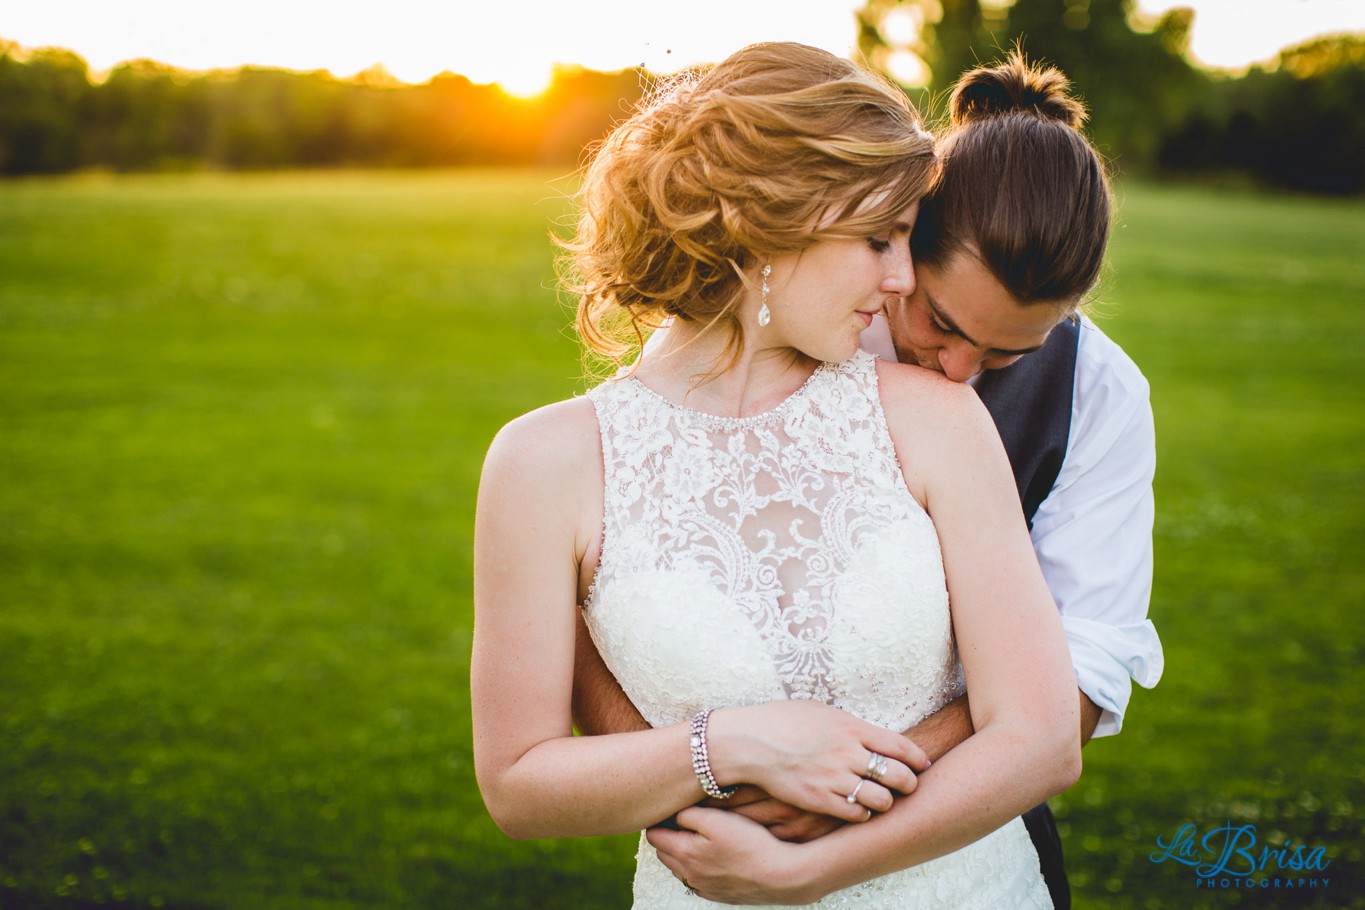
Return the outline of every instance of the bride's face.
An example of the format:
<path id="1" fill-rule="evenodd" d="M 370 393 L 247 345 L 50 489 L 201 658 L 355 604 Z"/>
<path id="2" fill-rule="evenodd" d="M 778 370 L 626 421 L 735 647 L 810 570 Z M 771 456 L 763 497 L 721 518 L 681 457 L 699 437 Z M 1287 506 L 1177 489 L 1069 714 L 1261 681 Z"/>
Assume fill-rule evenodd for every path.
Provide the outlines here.
<path id="1" fill-rule="evenodd" d="M 858 240 L 820 240 L 798 253 L 773 258 L 768 301 L 771 314 L 770 326 L 758 329 L 760 343 L 792 347 L 819 361 L 842 361 L 856 353 L 860 333 L 870 325 L 873 317 L 891 302 L 912 294 L 916 285 L 909 247 L 909 235 L 919 208 L 915 204 L 900 214 L 891 228 L 878 235 Z"/>

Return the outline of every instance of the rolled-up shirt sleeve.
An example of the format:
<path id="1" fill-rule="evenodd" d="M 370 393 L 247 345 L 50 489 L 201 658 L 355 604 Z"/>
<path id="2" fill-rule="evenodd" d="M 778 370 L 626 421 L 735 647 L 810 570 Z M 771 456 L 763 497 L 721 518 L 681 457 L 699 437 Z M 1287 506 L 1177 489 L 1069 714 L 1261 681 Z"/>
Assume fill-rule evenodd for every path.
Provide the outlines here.
<path id="1" fill-rule="evenodd" d="M 1080 688 L 1103 712 L 1094 736 L 1118 733 L 1131 695 L 1131 681 L 1150 689 L 1161 679 L 1164 655 L 1155 628 L 1147 617 L 1152 581 L 1153 478 L 1155 469 L 1155 435 L 1147 382 L 1123 351 L 1086 319 L 1082 326 L 1067 454 L 1053 489 L 1036 513 L 1031 536 L 1045 578 L 1060 611 Z"/>

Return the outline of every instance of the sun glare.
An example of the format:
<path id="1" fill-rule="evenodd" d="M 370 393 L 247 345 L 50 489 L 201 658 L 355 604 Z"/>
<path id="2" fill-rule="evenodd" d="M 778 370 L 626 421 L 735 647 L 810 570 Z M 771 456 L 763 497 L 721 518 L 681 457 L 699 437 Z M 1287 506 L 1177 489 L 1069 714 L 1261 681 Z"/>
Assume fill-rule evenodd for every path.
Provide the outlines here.
<path id="1" fill-rule="evenodd" d="M 542 94 L 551 84 L 552 72 L 548 67 L 542 70 L 532 67 L 522 67 L 517 73 L 500 75 L 496 80 L 500 88 L 508 94 L 515 97 L 530 100 Z"/>

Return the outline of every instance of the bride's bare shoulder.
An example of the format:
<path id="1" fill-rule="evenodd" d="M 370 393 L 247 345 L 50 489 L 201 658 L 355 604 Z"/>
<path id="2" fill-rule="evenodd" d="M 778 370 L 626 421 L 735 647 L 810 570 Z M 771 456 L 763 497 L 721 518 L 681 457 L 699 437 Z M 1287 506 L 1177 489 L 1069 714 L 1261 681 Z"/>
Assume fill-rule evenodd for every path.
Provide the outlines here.
<path id="1" fill-rule="evenodd" d="M 578 475 L 578 471 L 600 468 L 601 448 L 595 411 L 589 399 L 580 396 L 544 406 L 517 417 L 502 427 L 491 443 L 485 462 L 485 474 L 491 469 L 532 472 L 526 479 L 527 483 L 535 482 L 535 475 L 561 479 Z"/>
<path id="2" fill-rule="evenodd" d="M 926 425 L 935 426 L 941 421 L 955 422 L 963 418 L 970 419 L 985 415 L 985 410 L 974 390 L 965 383 L 953 382 L 940 373 L 922 367 L 879 360 L 877 366 L 879 393 L 889 423 L 893 426 L 907 422 L 922 428 Z"/>
<path id="3" fill-rule="evenodd" d="M 926 503 L 929 491 L 941 479 L 985 459 L 1004 458 L 996 427 L 975 391 L 968 384 L 954 382 L 939 373 L 919 367 L 878 361 L 879 393 L 891 437 L 907 483 L 921 503 Z"/>
<path id="4" fill-rule="evenodd" d="M 475 537 L 476 551 L 484 554 L 485 563 L 521 559 L 526 566 L 547 566 L 566 556 L 575 565 L 581 565 L 600 537 L 604 482 L 597 419 L 590 399 L 577 398 L 541 407 L 511 421 L 498 432 L 488 449 L 479 483 Z"/>

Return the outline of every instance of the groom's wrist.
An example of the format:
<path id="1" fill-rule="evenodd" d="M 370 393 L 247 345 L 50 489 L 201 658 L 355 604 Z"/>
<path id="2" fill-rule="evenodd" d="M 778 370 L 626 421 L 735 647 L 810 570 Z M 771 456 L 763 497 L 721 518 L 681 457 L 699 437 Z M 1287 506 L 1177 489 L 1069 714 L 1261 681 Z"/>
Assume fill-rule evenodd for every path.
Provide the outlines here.
<path id="1" fill-rule="evenodd" d="M 840 887 L 829 880 L 827 864 L 814 846 L 815 841 L 802 844 L 790 844 L 787 854 L 789 859 L 785 873 L 786 881 L 790 882 L 790 890 L 784 902 L 797 905 L 814 904 Z"/>

